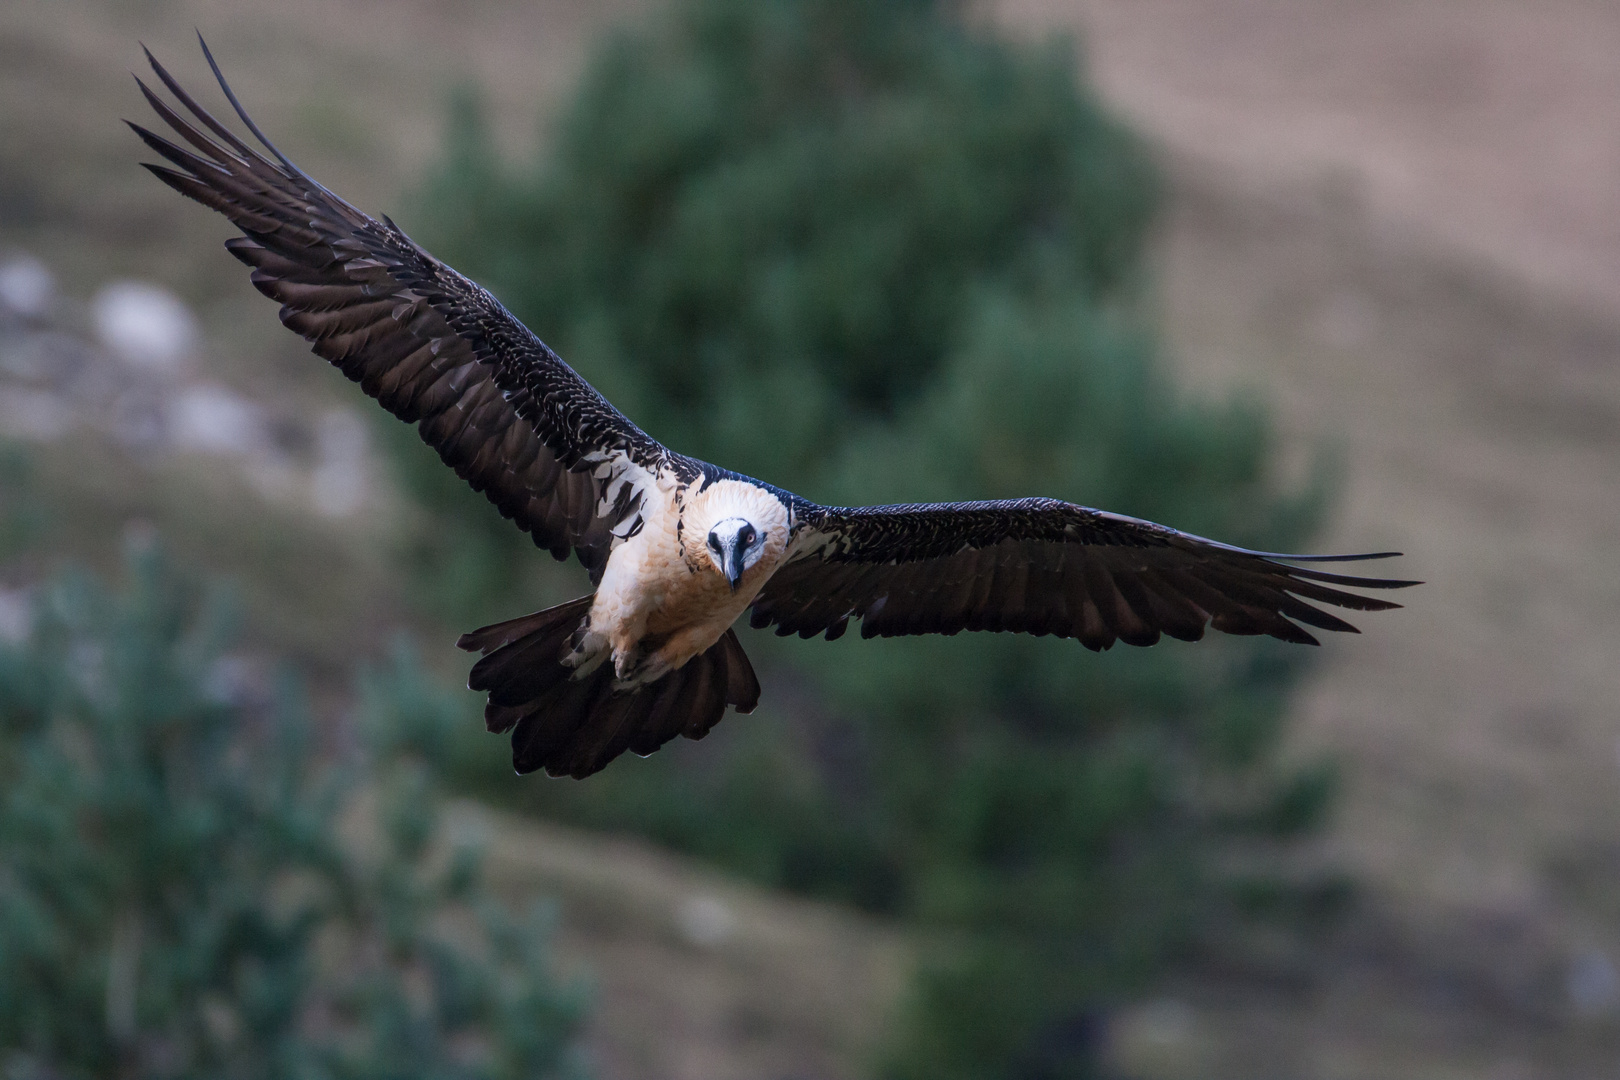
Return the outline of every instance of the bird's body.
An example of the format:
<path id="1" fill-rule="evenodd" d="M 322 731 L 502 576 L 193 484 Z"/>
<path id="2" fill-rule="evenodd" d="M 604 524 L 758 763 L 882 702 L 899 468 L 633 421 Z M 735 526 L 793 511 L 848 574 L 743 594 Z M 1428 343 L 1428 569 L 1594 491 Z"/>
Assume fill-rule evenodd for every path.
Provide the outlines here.
<path id="1" fill-rule="evenodd" d="M 746 713 L 758 702 L 759 684 L 731 626 L 747 610 L 753 626 L 831 640 L 859 621 L 863 637 L 984 630 L 1072 636 L 1093 650 L 1202 636 L 1207 628 L 1316 644 L 1303 625 L 1353 633 L 1354 627 L 1315 604 L 1371 611 L 1399 606 L 1342 588 L 1397 588 L 1413 582 L 1349 576 L 1291 564 L 1384 558 L 1391 553 L 1343 556 L 1272 555 L 1224 545 L 1152 523 L 1053 499 L 843 508 L 826 506 L 669 450 L 628 420 L 485 291 L 424 251 L 388 220 L 372 219 L 312 180 L 264 139 L 208 58 L 228 100 L 270 157 L 252 148 L 197 104 L 154 59 L 151 67 L 191 117 L 187 119 L 141 84 L 148 103 L 191 150 L 131 124 L 148 146 L 178 168 L 146 166 L 171 187 L 228 217 L 243 233 L 225 246 L 252 269 L 254 287 L 282 304 L 280 318 L 395 416 L 412 424 L 448 465 L 557 559 L 575 555 L 593 576 L 594 595 L 463 635 L 461 647 L 481 653 L 468 685 L 489 694 L 485 717 L 491 731 L 510 732 L 517 771 L 586 776 L 623 752 L 650 753 L 676 734 L 700 739 L 731 705 Z"/>
<path id="2" fill-rule="evenodd" d="M 611 551 L 587 618 L 586 648 L 580 649 L 580 667 L 609 656 L 622 689 L 653 682 L 713 646 L 755 599 L 787 554 L 791 526 L 788 506 L 772 491 L 743 479 L 701 480 L 691 485 L 661 485 L 645 512 L 643 529 Z M 743 570 L 735 588 L 707 551 L 707 539 L 716 524 L 739 519 L 764 538 L 759 560 Z"/>

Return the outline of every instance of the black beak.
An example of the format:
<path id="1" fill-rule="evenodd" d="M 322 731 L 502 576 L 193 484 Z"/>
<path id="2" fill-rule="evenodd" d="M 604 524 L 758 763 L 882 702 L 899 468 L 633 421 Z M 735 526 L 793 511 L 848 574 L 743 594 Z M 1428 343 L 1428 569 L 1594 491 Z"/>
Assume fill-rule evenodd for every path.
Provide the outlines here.
<path id="1" fill-rule="evenodd" d="M 744 570 L 743 566 L 744 546 L 740 543 L 736 543 L 729 549 L 725 563 L 725 575 L 733 592 L 738 590 Z"/>

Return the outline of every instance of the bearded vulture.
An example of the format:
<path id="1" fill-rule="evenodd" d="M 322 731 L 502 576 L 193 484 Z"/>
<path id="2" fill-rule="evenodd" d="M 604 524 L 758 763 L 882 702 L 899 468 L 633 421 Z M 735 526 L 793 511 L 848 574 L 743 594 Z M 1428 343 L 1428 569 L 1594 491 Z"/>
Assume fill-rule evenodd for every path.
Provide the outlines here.
<path id="1" fill-rule="evenodd" d="M 585 778 L 626 750 L 647 756 L 676 735 L 703 738 L 730 705 L 745 714 L 756 706 L 760 686 L 731 626 L 746 609 L 753 627 L 836 640 L 857 619 L 864 637 L 993 630 L 1075 638 L 1092 650 L 1202 637 L 1207 624 L 1221 631 L 1317 645 L 1305 626 L 1352 633 L 1355 627 L 1314 604 L 1374 612 L 1400 606 L 1340 588 L 1394 589 L 1414 582 L 1343 575 L 1291 564 L 1381 559 L 1398 553 L 1297 557 L 1244 550 L 1145 521 L 1048 498 L 847 508 L 821 506 L 787 491 L 669 450 L 628 420 L 485 290 L 422 250 L 386 217 L 376 221 L 310 178 L 269 142 L 241 107 L 204 43 L 203 51 L 227 99 L 263 153 L 205 111 L 147 51 L 152 69 L 189 118 L 136 79 L 149 105 L 188 148 L 132 123 L 135 134 L 175 168 L 146 164 L 163 183 L 227 217 L 243 234 L 226 242 L 258 290 L 281 304 L 280 319 L 398 419 L 411 423 L 456 473 L 560 561 L 572 552 L 589 571 L 596 592 L 572 602 L 465 634 L 458 645 L 482 655 L 470 671 L 469 688 L 486 692 L 489 730 L 511 734 L 515 770 Z"/>

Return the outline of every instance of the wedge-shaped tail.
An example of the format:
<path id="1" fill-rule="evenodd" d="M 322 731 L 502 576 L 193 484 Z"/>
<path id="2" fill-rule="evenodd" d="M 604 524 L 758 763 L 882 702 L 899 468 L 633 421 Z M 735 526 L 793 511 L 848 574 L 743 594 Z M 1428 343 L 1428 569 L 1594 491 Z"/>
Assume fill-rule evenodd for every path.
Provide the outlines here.
<path id="1" fill-rule="evenodd" d="M 748 659 L 731 628 L 710 649 L 653 683 L 624 690 L 615 689 L 612 664 L 605 662 L 581 677 L 561 662 L 573 635 L 589 611 L 592 598 L 587 596 L 525 617 L 485 627 L 462 636 L 458 647 L 484 654 L 470 672 L 469 689 L 489 692 L 484 718 L 491 733 L 512 733 L 513 767 L 521 774 L 543 769 L 550 775 L 582 778 L 598 771 L 626 750 L 646 756 L 677 735 L 700 740 L 721 718 L 728 704 L 747 714 L 756 707 L 761 689 Z"/>

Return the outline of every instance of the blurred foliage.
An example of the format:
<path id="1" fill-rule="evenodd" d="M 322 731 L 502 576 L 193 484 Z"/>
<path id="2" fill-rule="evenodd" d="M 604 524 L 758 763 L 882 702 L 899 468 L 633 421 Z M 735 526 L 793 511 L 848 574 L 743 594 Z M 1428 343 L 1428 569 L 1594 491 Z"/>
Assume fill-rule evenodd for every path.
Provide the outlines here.
<path id="1" fill-rule="evenodd" d="M 455 700 L 424 681 L 408 652 L 363 680 L 359 747 L 323 746 L 294 680 L 256 678 L 251 662 L 229 653 L 227 606 L 176 576 L 151 545 L 134 547 L 123 593 L 71 573 L 40 589 L 30 633 L 0 648 L 0 1064 L 6 1077 L 410 1078 L 557 1078 L 583 1075 L 571 1045 L 582 1015 L 582 997 L 551 974 L 544 913 L 517 923 L 481 887 L 476 851 L 442 835 L 437 765 L 448 725 L 466 720 Z"/>
<path id="2" fill-rule="evenodd" d="M 637 422 L 671 445 L 832 503 L 1054 495 L 1273 550 L 1303 543 L 1325 497 L 1321 477 L 1290 495 L 1274 480 L 1274 438 L 1257 407 L 1186 402 L 1166 381 L 1145 316 L 1143 255 L 1158 197 L 1144 151 L 1082 88 L 1070 44 L 1013 45 L 930 0 L 686 0 L 644 27 L 612 36 L 598 51 L 541 161 L 514 168 L 492 142 L 472 95 L 457 101 L 447 155 L 423 194 L 424 238 L 438 254 L 484 282 Z M 779 645 L 757 633 L 744 642 L 769 674 L 761 712 L 725 722 L 705 745 L 620 763 L 584 784 L 512 780 L 493 746 L 472 778 L 484 792 L 594 827 L 632 829 L 779 885 L 911 917 L 940 947 L 919 978 L 884 1070 L 897 1078 L 1089 1076 L 1098 1010 L 1132 994 L 1271 889 L 1229 871 L 1231 852 L 1284 841 L 1319 821 L 1331 787 L 1323 770 L 1286 771 L 1273 760 L 1287 699 L 1305 651 L 1232 639 L 1092 656 L 1074 642 L 995 635 Z M 419 447 L 401 454 L 402 472 L 432 518 L 427 580 L 469 622 L 511 617 L 558 595 L 554 576 L 534 596 L 514 594 L 536 552 Z"/>

